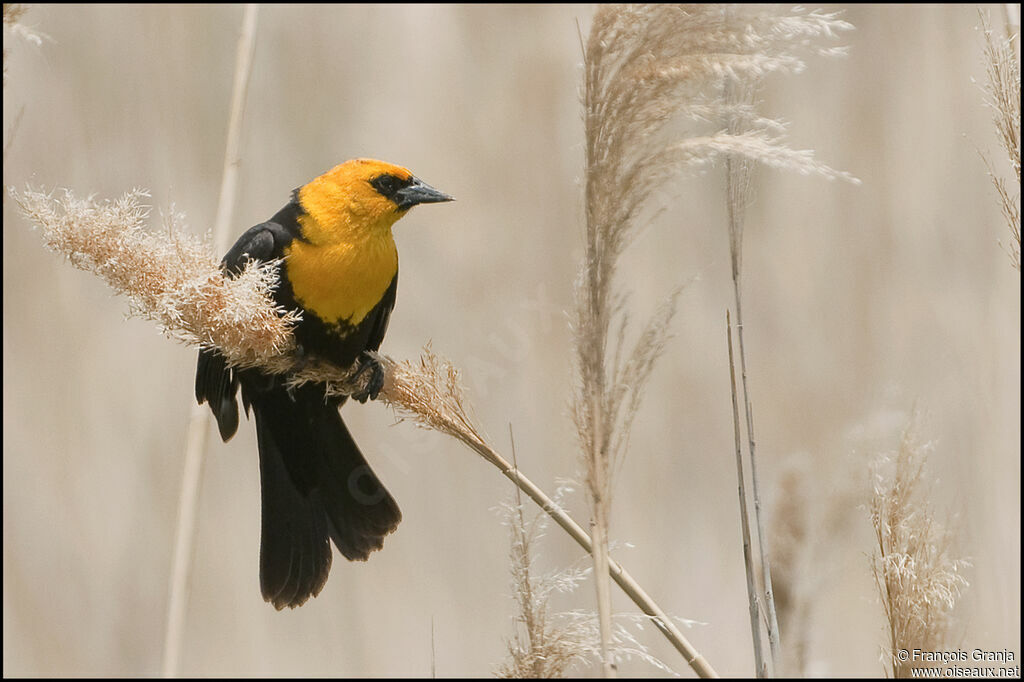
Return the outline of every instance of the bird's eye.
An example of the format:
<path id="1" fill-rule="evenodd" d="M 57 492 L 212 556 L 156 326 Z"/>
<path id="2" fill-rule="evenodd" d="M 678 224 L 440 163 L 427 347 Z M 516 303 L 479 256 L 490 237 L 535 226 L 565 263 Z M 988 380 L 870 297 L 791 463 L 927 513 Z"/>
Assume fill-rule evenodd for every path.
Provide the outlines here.
<path id="1" fill-rule="evenodd" d="M 379 192 L 386 197 L 391 197 L 399 188 L 399 181 L 395 176 L 388 174 L 383 174 L 371 181 L 371 185 Z"/>

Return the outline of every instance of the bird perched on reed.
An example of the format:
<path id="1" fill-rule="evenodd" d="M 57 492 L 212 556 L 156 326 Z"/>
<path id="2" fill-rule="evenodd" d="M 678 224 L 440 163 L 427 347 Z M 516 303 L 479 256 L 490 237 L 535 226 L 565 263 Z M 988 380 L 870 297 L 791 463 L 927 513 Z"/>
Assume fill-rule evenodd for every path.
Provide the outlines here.
<path id="1" fill-rule="evenodd" d="M 230 367 L 216 349 L 199 352 L 195 391 L 199 404 L 208 403 L 216 419 L 222 439 L 227 442 L 237 430 L 239 421 L 236 395 L 240 386 L 243 406 L 254 413 L 258 440 L 262 496 L 260 580 L 263 597 L 277 608 L 297 607 L 320 592 L 328 577 L 332 559 L 330 540 L 348 560 L 365 560 L 401 522 L 400 509 L 365 460 L 338 413 L 348 396 L 327 396 L 324 384 L 308 383 L 290 389 L 285 387 L 286 376 Z M 391 226 L 417 204 L 451 201 L 452 197 L 423 183 L 404 168 L 368 158 L 346 161 L 294 191 L 290 202 L 270 219 L 247 230 L 224 257 L 221 267 L 230 278 L 240 272 L 249 260 L 278 262 L 279 285 L 273 294 L 279 307 L 301 312 L 301 320 L 294 329 L 298 357 L 325 360 L 344 368 L 358 363 L 358 373 L 370 372 L 366 389 L 350 396 L 361 402 L 376 398 L 383 384 L 383 370 L 371 354 L 380 347 L 396 299 L 398 257 Z"/>

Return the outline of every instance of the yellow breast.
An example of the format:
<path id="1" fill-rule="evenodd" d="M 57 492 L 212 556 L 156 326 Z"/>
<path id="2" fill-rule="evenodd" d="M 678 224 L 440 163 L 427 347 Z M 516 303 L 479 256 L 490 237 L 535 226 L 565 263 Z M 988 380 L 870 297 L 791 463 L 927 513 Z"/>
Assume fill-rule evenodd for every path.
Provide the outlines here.
<path id="1" fill-rule="evenodd" d="M 313 313 L 327 323 L 347 322 L 352 325 L 358 325 L 380 301 L 397 273 L 398 253 L 390 229 L 369 233 L 366 238 L 327 244 L 317 244 L 295 240 L 285 250 L 285 268 L 296 299 L 306 311 Z"/>

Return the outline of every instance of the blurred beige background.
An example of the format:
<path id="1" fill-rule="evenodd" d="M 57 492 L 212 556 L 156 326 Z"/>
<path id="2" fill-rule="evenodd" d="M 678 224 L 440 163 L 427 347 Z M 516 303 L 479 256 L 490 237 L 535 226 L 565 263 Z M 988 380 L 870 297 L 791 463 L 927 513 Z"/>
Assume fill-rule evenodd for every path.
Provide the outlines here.
<path id="1" fill-rule="evenodd" d="M 999 245 L 1008 236 L 978 149 L 1005 167 L 979 87 L 985 74 L 976 6 L 850 6 L 847 59 L 813 60 L 803 75 L 770 79 L 763 93 L 765 113 L 791 121 L 791 144 L 863 179 L 861 187 L 762 170 L 744 249 L 746 336 L 763 483 L 771 503 L 781 474 L 798 461 L 819 495 L 844 522 L 815 555 L 811 672 L 879 677 L 885 632 L 869 564 L 872 536 L 866 510 L 869 459 L 894 447 L 916 403 L 923 437 L 934 441 L 932 502 L 959 531 L 971 583 L 958 610 L 954 646 L 1020 652 L 1020 277 Z M 459 201 L 416 211 L 396 226 L 403 274 L 384 352 L 412 358 L 427 341 L 462 368 L 480 422 L 505 452 L 511 423 L 520 467 L 547 490 L 577 471 L 571 422 L 568 312 L 581 245 L 580 29 L 590 27 L 589 6 L 288 6 L 262 6 L 243 139 L 243 162 L 233 238 L 283 205 L 291 190 L 346 158 L 369 155 L 401 164 Z M 159 673 L 185 430 L 191 404 L 195 352 L 162 338 L 145 320 L 125 320 L 126 302 L 50 253 L 6 198 L 3 235 L 4 502 L 3 661 L 4 675 L 146 675 Z M 210 438 L 181 671 L 201 675 L 488 675 L 503 658 L 514 612 L 508 589 L 508 535 L 494 507 L 511 493 L 510 483 L 456 442 L 399 422 L 381 405 L 345 407 L 349 427 L 404 511 L 404 524 L 367 564 L 348 564 L 338 554 L 324 593 L 297 611 L 278 613 L 261 600 L 258 585 L 259 495 L 255 430 L 247 423 L 228 446 Z M 722 170 L 673 183 L 665 212 L 632 246 L 621 273 L 641 317 L 672 287 L 695 278 L 681 297 L 672 340 L 647 393 L 616 488 L 612 530 L 619 559 L 669 612 L 704 623 L 686 631 L 692 642 L 723 675 L 750 674 L 752 663 L 736 496 L 724 320 L 731 298 Z M 207 231 L 215 214 L 241 6 L 32 6 L 23 22 L 49 37 L 39 48 L 5 33 L 4 137 L 24 111 L 4 160 L 4 185 L 67 188 L 110 199 L 136 186 L 151 189 L 155 215 L 174 206 L 197 232 Z M 580 559 L 578 547 L 553 528 L 544 540 L 538 566 L 555 570 Z M 652 627 L 638 634 L 654 653 L 687 676 L 690 670 Z M 593 609 L 590 582 L 555 604 L 560 609 Z M 581 491 L 567 503 L 580 522 L 587 520 Z M 657 672 L 634 659 L 621 667 L 633 675 Z M 618 593 L 616 608 L 636 610 Z"/>

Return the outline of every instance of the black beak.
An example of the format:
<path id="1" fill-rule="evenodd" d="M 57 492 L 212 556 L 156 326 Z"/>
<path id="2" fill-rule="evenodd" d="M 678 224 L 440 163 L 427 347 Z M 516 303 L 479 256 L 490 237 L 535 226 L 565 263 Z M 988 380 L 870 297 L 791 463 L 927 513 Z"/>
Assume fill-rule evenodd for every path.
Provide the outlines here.
<path id="1" fill-rule="evenodd" d="M 428 185 L 417 178 L 413 177 L 411 183 L 396 191 L 393 198 L 400 210 L 406 210 L 417 204 L 454 201 L 454 198 Z"/>

